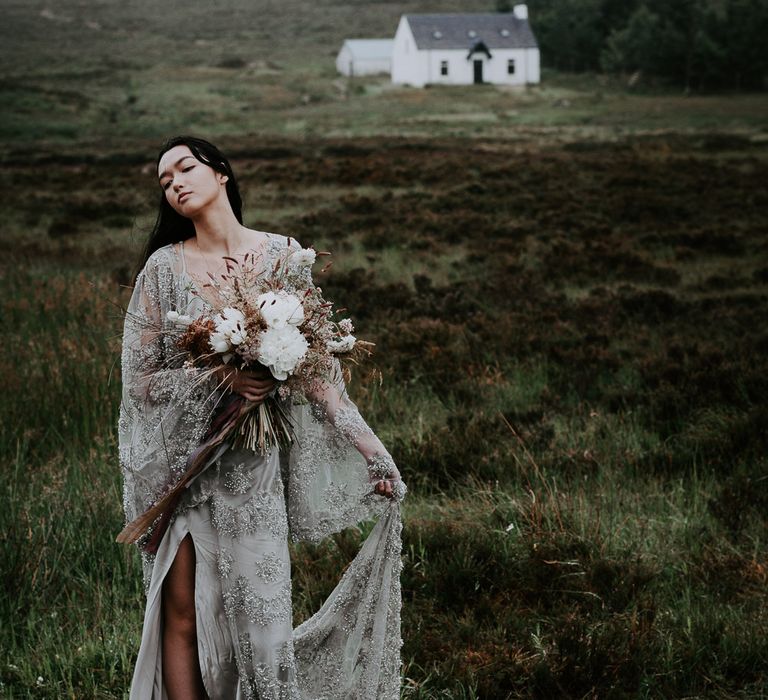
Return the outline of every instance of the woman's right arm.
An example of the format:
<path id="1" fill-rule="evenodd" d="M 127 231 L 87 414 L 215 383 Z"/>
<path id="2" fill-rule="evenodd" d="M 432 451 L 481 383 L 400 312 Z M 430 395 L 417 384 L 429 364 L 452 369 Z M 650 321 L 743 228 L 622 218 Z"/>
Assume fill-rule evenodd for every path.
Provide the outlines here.
<path id="1" fill-rule="evenodd" d="M 175 347 L 166 311 L 175 309 L 177 296 L 176 281 L 171 268 L 161 255 L 151 256 L 137 279 L 125 316 L 122 355 L 122 396 L 119 425 L 119 450 L 124 479 L 124 503 L 127 520 L 131 520 L 146 510 L 184 470 L 187 458 L 199 443 L 207 428 L 220 397 L 218 380 L 209 370 L 184 366 L 184 356 Z"/>

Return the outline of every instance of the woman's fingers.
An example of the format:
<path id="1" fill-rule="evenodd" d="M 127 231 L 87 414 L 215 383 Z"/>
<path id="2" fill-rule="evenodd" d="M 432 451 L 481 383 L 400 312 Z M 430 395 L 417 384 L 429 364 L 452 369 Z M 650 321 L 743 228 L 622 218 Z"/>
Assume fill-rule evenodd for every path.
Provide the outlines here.
<path id="1" fill-rule="evenodd" d="M 242 370 L 241 372 L 243 376 L 250 379 L 261 380 L 270 380 L 274 381 L 271 372 L 266 368 L 262 369 L 254 370 Z"/>
<path id="2" fill-rule="evenodd" d="M 276 383 L 274 379 L 255 379 L 242 376 L 236 391 L 251 401 L 260 401 L 267 397 L 274 388 Z"/>
<path id="3" fill-rule="evenodd" d="M 244 386 L 249 390 L 254 391 L 264 391 L 268 392 L 273 388 L 276 383 L 274 379 L 266 379 L 262 380 L 254 379 L 250 379 L 244 382 Z"/>
<path id="4" fill-rule="evenodd" d="M 392 485 L 390 481 L 386 480 L 380 480 L 376 485 L 374 490 L 377 494 L 387 496 L 385 497 L 391 498 L 393 494 Z"/>
<path id="5" fill-rule="evenodd" d="M 263 401 L 273 390 L 277 382 L 267 368 L 256 370 L 239 370 L 234 368 L 228 373 L 224 373 L 229 389 L 234 392 L 239 394 L 248 400 L 259 403 Z"/>
<path id="6" fill-rule="evenodd" d="M 260 402 L 267 398 L 270 392 L 266 391 L 258 392 L 243 390 L 242 394 L 247 400 L 253 401 Z"/>

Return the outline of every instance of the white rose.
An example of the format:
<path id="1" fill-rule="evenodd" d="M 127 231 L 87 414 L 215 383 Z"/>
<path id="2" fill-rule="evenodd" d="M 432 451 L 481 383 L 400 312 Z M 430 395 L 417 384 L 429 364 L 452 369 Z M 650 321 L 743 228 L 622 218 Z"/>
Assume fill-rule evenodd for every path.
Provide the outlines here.
<path id="1" fill-rule="evenodd" d="M 332 352 L 342 353 L 352 350 L 356 341 L 355 335 L 347 335 L 338 340 L 329 340 L 326 344 L 327 348 Z"/>
<path id="2" fill-rule="evenodd" d="M 299 298 L 292 294 L 281 291 L 276 293 L 271 291 L 261 294 L 256 300 L 264 319 L 270 328 L 282 328 L 287 325 L 298 326 L 304 321 L 304 310 Z"/>
<path id="3" fill-rule="evenodd" d="M 306 354 L 308 348 L 308 344 L 304 336 L 295 326 L 287 325 L 280 328 L 269 328 L 259 334 L 259 343 L 257 353 L 257 360 L 268 367 L 275 378 L 279 380 L 287 379 L 288 374 L 292 373 Z"/>
<path id="4" fill-rule="evenodd" d="M 169 310 L 166 315 L 167 320 L 168 320 L 172 322 L 176 322 L 179 318 L 179 316 L 180 316 L 178 312 L 174 310 Z"/>

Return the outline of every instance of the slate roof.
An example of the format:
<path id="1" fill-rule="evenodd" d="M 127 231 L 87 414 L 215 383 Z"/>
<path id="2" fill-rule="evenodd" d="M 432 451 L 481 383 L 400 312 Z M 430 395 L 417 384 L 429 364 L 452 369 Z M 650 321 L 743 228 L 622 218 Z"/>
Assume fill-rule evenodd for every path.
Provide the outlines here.
<path id="1" fill-rule="evenodd" d="M 361 59 L 371 59 L 390 58 L 392 54 L 394 39 L 348 39 L 344 42 L 349 48 L 354 58 Z"/>
<path id="2" fill-rule="evenodd" d="M 512 12 L 500 13 L 406 14 L 405 17 L 409 24 L 418 49 L 470 49 L 478 41 L 483 41 L 489 49 L 518 48 L 539 48 L 528 20 L 519 19 Z M 436 38 L 434 31 L 439 31 L 442 37 Z M 508 31 L 508 36 L 503 35 L 502 30 Z M 471 36 L 469 31 L 474 31 L 477 35 Z"/>

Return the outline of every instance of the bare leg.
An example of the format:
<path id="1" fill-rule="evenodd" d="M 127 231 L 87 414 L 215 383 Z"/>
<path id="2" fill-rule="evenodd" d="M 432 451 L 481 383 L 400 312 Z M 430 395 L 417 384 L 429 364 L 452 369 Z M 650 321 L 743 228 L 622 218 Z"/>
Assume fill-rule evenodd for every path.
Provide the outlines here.
<path id="1" fill-rule="evenodd" d="M 192 537 L 188 533 L 180 544 L 174 560 L 163 583 L 162 592 L 162 666 L 164 686 L 169 700 L 205 700 L 207 696 L 203 685 L 199 662 L 197 644 L 194 589 L 195 581 L 195 552 Z"/>

